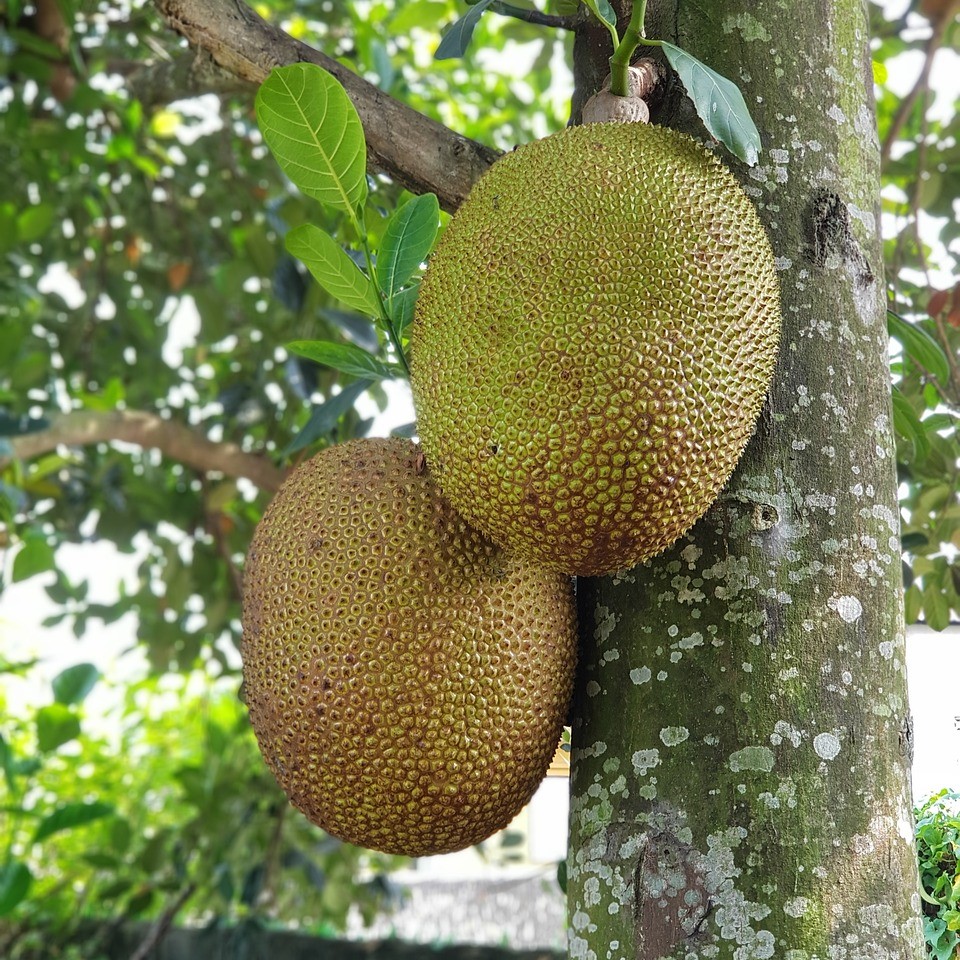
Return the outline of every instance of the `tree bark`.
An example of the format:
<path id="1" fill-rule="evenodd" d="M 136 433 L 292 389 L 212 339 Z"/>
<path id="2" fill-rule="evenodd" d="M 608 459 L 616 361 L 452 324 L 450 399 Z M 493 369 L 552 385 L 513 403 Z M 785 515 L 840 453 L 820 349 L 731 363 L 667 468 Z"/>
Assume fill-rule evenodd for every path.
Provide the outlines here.
<path id="1" fill-rule="evenodd" d="M 297 62 L 312 62 L 337 77 L 355 105 L 364 127 L 369 164 L 415 193 L 435 192 L 443 209 L 454 211 L 470 191 L 473 183 L 499 155 L 498 151 L 460 135 L 379 90 L 330 57 L 298 41 L 266 21 L 240 0 L 154 0 L 154 4 L 171 28 L 186 38 L 192 47 L 210 57 L 215 65 L 241 79 L 259 85 L 274 67 Z"/>
<path id="2" fill-rule="evenodd" d="M 585 646 L 574 721 L 569 876 L 570 956 L 579 960 L 752 960 L 920 960 L 923 956 L 909 783 L 911 728 L 906 698 L 899 528 L 879 230 L 879 151 L 873 106 L 866 12 L 860 0 L 798 4 L 736 0 L 700 3 L 651 3 L 649 35 L 673 41 L 740 85 L 765 146 L 758 166 L 748 170 L 724 154 L 754 200 L 771 237 L 781 274 L 784 325 L 779 369 L 757 433 L 732 481 L 704 519 L 669 552 L 622 576 L 580 582 L 579 593 Z M 654 118 L 706 138 L 688 104 L 673 95 Z"/>

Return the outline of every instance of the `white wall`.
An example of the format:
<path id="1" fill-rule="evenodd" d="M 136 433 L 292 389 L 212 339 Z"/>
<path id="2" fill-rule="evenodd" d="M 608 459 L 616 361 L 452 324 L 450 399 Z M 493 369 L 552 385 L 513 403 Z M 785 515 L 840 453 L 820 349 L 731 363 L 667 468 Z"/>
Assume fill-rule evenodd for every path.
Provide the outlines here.
<path id="1" fill-rule="evenodd" d="M 960 791 L 960 626 L 952 626 L 940 634 L 924 626 L 910 626 L 907 632 L 906 650 L 910 704 L 914 722 L 914 740 L 915 748 L 913 774 L 914 801 L 918 804 L 944 787 Z"/>

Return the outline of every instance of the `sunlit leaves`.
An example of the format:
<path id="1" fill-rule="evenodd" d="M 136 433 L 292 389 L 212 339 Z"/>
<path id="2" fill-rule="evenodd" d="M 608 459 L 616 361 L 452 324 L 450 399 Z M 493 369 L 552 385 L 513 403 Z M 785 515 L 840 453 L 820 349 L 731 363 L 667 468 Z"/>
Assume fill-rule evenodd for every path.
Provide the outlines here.
<path id="1" fill-rule="evenodd" d="M 10 859 L 0 865 L 0 917 L 9 914 L 26 896 L 29 891 L 32 881 L 32 874 L 26 865 L 18 860 Z"/>
<path id="2" fill-rule="evenodd" d="M 411 278 L 431 251 L 439 229 L 439 204 L 434 194 L 426 194 L 412 199 L 395 211 L 388 222 L 379 250 L 377 262 L 377 277 L 389 309 L 394 297 Z"/>
<path id="3" fill-rule="evenodd" d="M 274 69 L 261 86 L 256 97 L 257 119 L 265 140 L 283 170 L 301 192 L 329 206 L 347 213 L 356 221 L 367 195 L 365 142 L 361 122 L 352 103 L 340 84 L 327 72 L 312 64 L 300 63 Z"/>
<path id="4" fill-rule="evenodd" d="M 75 712 L 63 704 L 56 703 L 43 707 L 37 711 L 36 720 L 37 741 L 39 750 L 44 753 L 52 752 L 64 744 L 78 737 L 81 731 L 79 718 Z"/>
<path id="5" fill-rule="evenodd" d="M 287 250 L 302 261 L 319 284 L 333 296 L 344 304 L 369 316 L 377 316 L 380 308 L 376 289 L 371 281 L 335 241 L 326 233 L 312 224 L 303 224 L 289 233 L 286 239 Z"/>
<path id="6" fill-rule="evenodd" d="M 934 907 L 935 911 L 924 910 L 924 933 L 930 954 L 938 960 L 948 960 L 955 956 L 960 938 L 960 870 L 957 853 L 960 848 L 960 816 L 957 804 L 960 794 L 943 789 L 914 812 L 916 822 L 915 833 L 920 872 L 920 894 L 924 901 Z"/>
<path id="7" fill-rule="evenodd" d="M 54 697 L 56 702 L 68 706 L 75 705 L 81 703 L 91 691 L 100 677 L 100 673 L 95 665 L 88 663 L 81 663 L 64 670 L 55 677 L 52 682 Z"/>
<path id="8" fill-rule="evenodd" d="M 13 582 L 18 582 L 29 578 L 37 574 L 53 569 L 55 562 L 54 551 L 47 541 L 46 537 L 38 531 L 30 531 L 25 538 L 22 546 L 15 556 L 13 564 L 12 577 Z"/>
<path id="9" fill-rule="evenodd" d="M 299 355 L 353 376 L 370 379 L 391 379 L 402 372 L 399 367 L 383 363 L 366 351 L 352 344 L 317 341 L 296 341 L 287 345 L 288 349 Z"/>
<path id="10" fill-rule="evenodd" d="M 33 838 L 33 842 L 40 842 L 55 834 L 65 830 L 83 826 L 114 814 L 114 805 L 98 801 L 90 801 L 65 804 L 59 807 L 40 821 Z"/>

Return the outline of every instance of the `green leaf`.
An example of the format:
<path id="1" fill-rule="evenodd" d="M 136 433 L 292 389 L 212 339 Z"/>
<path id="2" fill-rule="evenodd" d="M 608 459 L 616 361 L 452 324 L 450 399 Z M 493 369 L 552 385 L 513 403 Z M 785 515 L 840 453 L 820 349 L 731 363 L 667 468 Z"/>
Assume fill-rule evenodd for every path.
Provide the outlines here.
<path id="1" fill-rule="evenodd" d="M 316 280 L 326 291 L 346 305 L 369 316 L 379 316 L 379 300 L 373 284 L 338 244 L 325 232 L 312 224 L 304 224 L 289 232 L 285 240 L 288 252 L 302 261 Z"/>
<path id="2" fill-rule="evenodd" d="M 909 624 L 916 623 L 922 610 L 923 604 L 923 595 L 918 586 L 914 583 L 906 590 L 904 595 L 905 611 L 905 621 Z"/>
<path id="3" fill-rule="evenodd" d="M 323 341 L 295 341 L 286 345 L 289 351 L 323 365 L 357 377 L 368 379 L 392 379 L 402 374 L 398 366 L 384 363 L 363 349 L 352 344 Z"/>
<path id="4" fill-rule="evenodd" d="M 12 582 L 19 582 L 40 573 L 53 569 L 55 565 L 54 552 L 48 543 L 44 535 L 37 531 L 31 531 L 26 535 L 22 546 L 14 558 L 12 574 Z"/>
<path id="5" fill-rule="evenodd" d="M 2 769 L 8 789 L 11 794 L 15 793 L 16 786 L 14 777 L 13 758 L 12 752 L 1 732 L 0 732 L 0 769 Z"/>
<path id="6" fill-rule="evenodd" d="M 892 387 L 891 392 L 893 408 L 893 424 L 895 432 L 912 444 L 918 461 L 924 459 L 929 451 L 929 442 L 921 422 L 909 401 L 898 388 Z"/>
<path id="7" fill-rule="evenodd" d="M 414 318 L 415 306 L 420 286 L 419 281 L 396 293 L 392 301 L 389 314 L 398 337 L 403 335 Z"/>
<path id="8" fill-rule="evenodd" d="M 367 193 L 365 141 L 361 122 L 353 105 L 340 83 L 330 74 L 313 64 L 299 63 L 274 69 L 261 86 L 256 96 L 256 115 L 264 138 L 284 172 L 303 193 L 331 207 L 348 212 L 358 225 Z"/>
<path id="9" fill-rule="evenodd" d="M 924 618 L 927 625 L 934 630 L 942 631 L 950 624 L 950 606 L 945 594 L 939 583 L 932 583 L 923 590 L 923 600 Z"/>
<path id="10" fill-rule="evenodd" d="M 67 707 L 61 704 L 52 704 L 37 711 L 36 719 L 38 742 L 39 749 L 43 752 L 50 752 L 80 735 L 80 723 L 78 717 Z"/>
<path id="11" fill-rule="evenodd" d="M 739 88 L 731 81 L 717 73 L 682 49 L 664 41 L 658 41 L 669 61 L 678 74 L 700 117 L 710 134 L 722 143 L 742 161 L 751 166 L 756 165 L 761 147 L 761 140 Z"/>
<path id="12" fill-rule="evenodd" d="M 377 276 L 380 287 L 389 305 L 397 293 L 410 279 L 427 257 L 435 242 L 439 227 L 439 202 L 434 194 L 426 194 L 412 199 L 394 212 L 389 221 L 379 248 L 377 260 Z"/>
<path id="13" fill-rule="evenodd" d="M 93 665 L 89 663 L 81 663 L 66 669 L 56 676 L 52 682 L 53 691 L 56 702 L 67 706 L 81 703 L 93 688 L 100 676 L 99 670 Z"/>
<path id="14" fill-rule="evenodd" d="M 314 408 L 308 421 L 283 452 L 282 457 L 286 457 L 308 446 L 329 433 L 337 424 L 342 416 L 352 408 L 358 397 L 364 393 L 373 382 L 369 379 L 362 379 L 350 384 L 334 396 Z"/>
<path id="15" fill-rule="evenodd" d="M 606 0 L 585 0 L 585 4 L 594 16 L 608 27 L 617 28 L 617 16 L 611 4 Z"/>
<path id="16" fill-rule="evenodd" d="M 494 0 L 479 0 L 466 14 L 455 22 L 443 36 L 434 55 L 435 60 L 455 59 L 463 56 L 469 44 L 476 26 L 481 16 Z"/>
<path id="17" fill-rule="evenodd" d="M 33 842 L 39 842 L 61 831 L 85 825 L 112 815 L 115 809 L 111 804 L 97 801 L 66 804 L 56 809 L 42 820 L 38 826 L 33 838 Z"/>
<path id="18" fill-rule="evenodd" d="M 32 875 L 27 866 L 19 861 L 11 860 L 0 867 L 0 916 L 8 915 L 26 896 L 32 883 Z"/>
<path id="19" fill-rule="evenodd" d="M 940 344 L 922 328 L 905 320 L 889 309 L 887 315 L 887 324 L 888 334 L 902 345 L 906 354 L 942 383 L 948 383 L 950 378 L 949 362 Z"/>
<path id="20" fill-rule="evenodd" d="M 42 204 L 29 207 L 17 217 L 17 227 L 18 237 L 21 242 L 30 243 L 40 240 L 49 230 L 53 224 L 56 214 L 56 208 L 50 204 Z"/>

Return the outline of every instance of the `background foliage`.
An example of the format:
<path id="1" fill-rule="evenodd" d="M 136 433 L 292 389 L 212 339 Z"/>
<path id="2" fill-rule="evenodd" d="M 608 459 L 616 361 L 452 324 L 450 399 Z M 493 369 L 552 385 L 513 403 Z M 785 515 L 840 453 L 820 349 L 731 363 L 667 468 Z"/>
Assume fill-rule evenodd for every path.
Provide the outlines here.
<path id="1" fill-rule="evenodd" d="M 52 605 L 46 625 L 69 624 L 77 639 L 75 670 L 10 712 L 4 691 L 32 690 L 32 652 L 4 642 L 0 678 L 0 955 L 93 956 L 97 944 L 69 944 L 81 920 L 107 915 L 307 923 L 327 929 L 342 927 L 351 901 L 367 911 L 383 906 L 381 876 L 397 862 L 332 841 L 291 813 L 260 762 L 238 698 L 239 584 L 243 553 L 268 496 L 248 482 L 212 475 L 127 444 L 103 443 L 58 450 L 24 462 L 11 457 L 13 439 L 48 429 L 63 412 L 147 411 L 189 425 L 206 438 L 264 452 L 285 466 L 322 444 L 364 434 L 393 394 L 283 349 L 294 340 L 332 340 L 371 348 L 377 336 L 368 319 L 333 302 L 283 248 L 285 233 L 310 222 L 346 242 L 345 221 L 292 189 L 265 148 L 255 122 L 252 89 L 204 93 L 184 65 L 193 60 L 147 2 L 0 0 L 0 495 L 3 584 L 39 579 Z M 891 327 L 908 617 L 941 629 L 960 614 L 960 433 L 960 277 L 960 147 L 955 140 L 957 109 L 922 76 L 910 97 L 893 94 L 907 53 L 932 61 L 938 48 L 959 46 L 960 22 L 944 17 L 949 6 L 925 0 L 894 21 L 872 4 L 879 121 L 884 148 L 884 221 Z M 466 58 L 433 61 L 442 30 L 467 9 L 453 0 L 273 1 L 255 4 L 258 12 L 409 104 L 473 138 L 506 150 L 567 122 L 569 36 L 489 12 L 480 18 Z M 72 546 L 111 543 L 136 572 L 108 603 L 98 598 L 87 569 L 64 561 Z M 130 654 L 120 681 L 98 675 L 97 631 L 126 616 L 144 660 Z M 374 177 L 364 216 L 374 238 L 402 197 L 396 186 Z M 84 703 L 97 696 L 112 705 L 105 716 L 86 716 Z"/>

